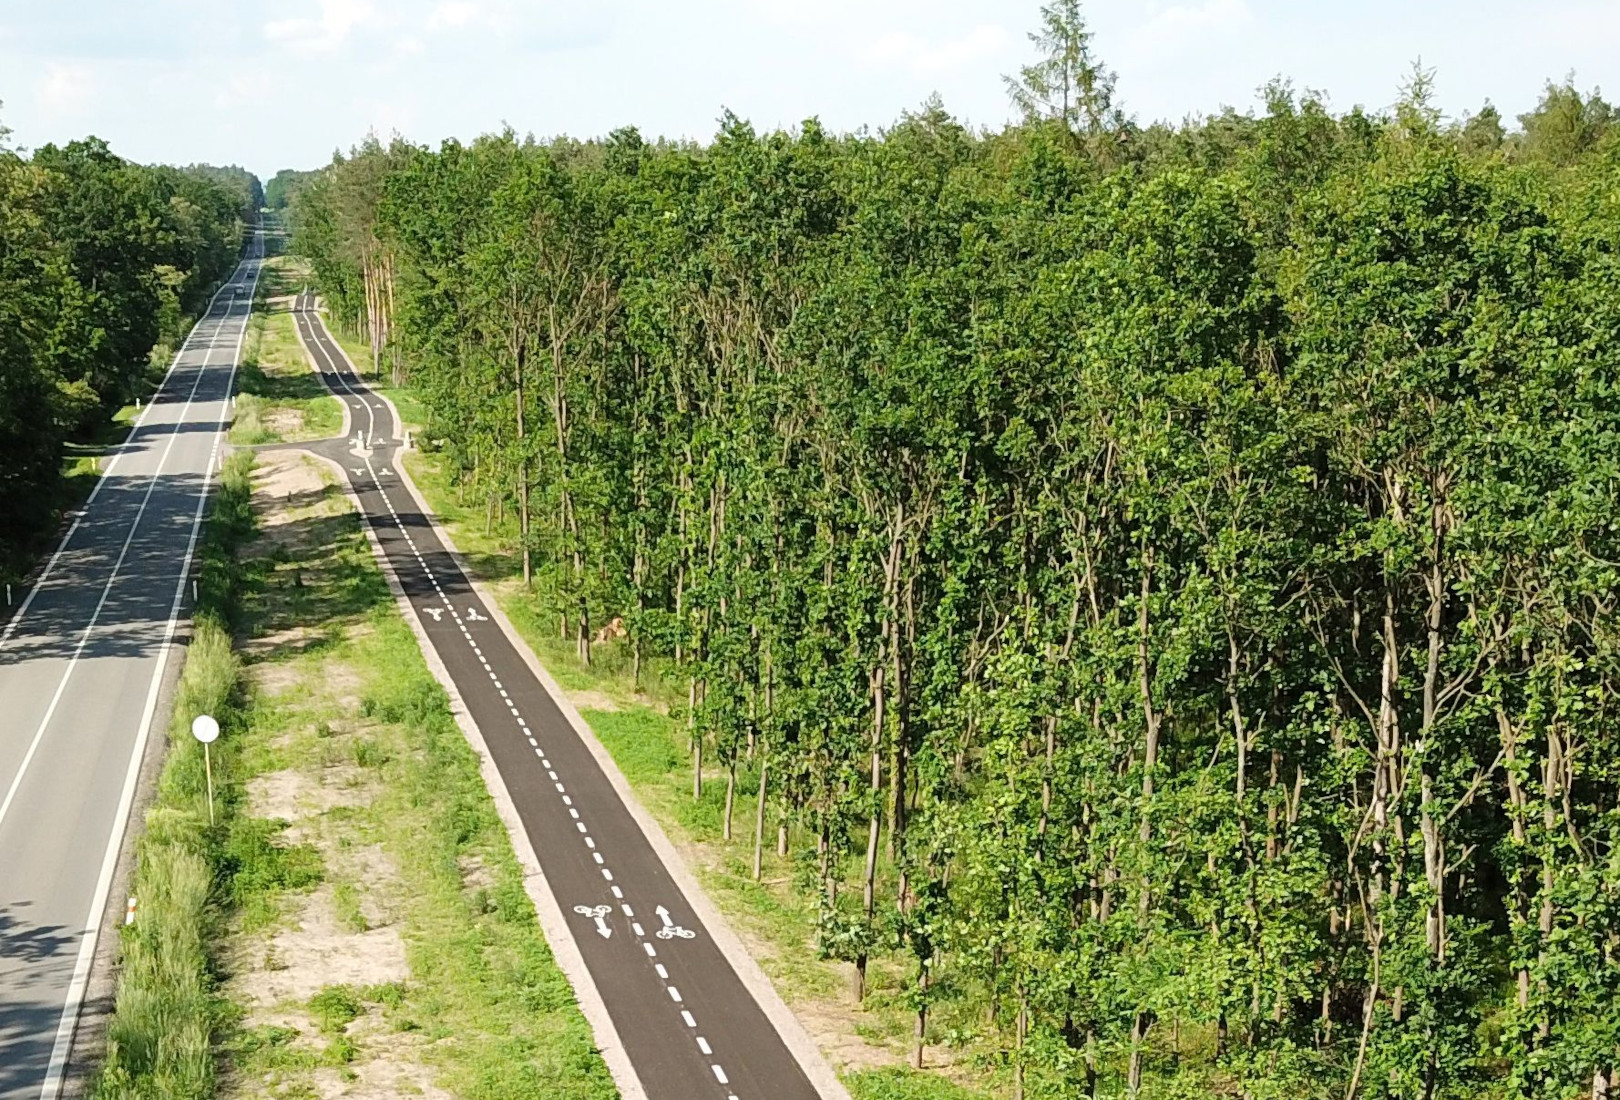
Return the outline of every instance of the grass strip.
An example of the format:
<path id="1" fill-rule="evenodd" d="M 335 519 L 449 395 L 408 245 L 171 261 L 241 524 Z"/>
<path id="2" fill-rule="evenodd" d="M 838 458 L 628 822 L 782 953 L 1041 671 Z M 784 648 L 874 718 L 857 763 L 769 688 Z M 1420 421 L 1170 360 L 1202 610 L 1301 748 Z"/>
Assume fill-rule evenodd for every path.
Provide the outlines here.
<path id="1" fill-rule="evenodd" d="M 361 520 L 324 470 L 315 478 L 290 455 L 263 460 L 262 536 L 246 549 L 248 577 L 243 602 L 244 691 L 251 709 L 240 773 L 249 796 L 244 815 L 270 828 L 273 814 L 314 849 L 324 877 L 317 888 L 258 896 L 253 905 L 235 909 L 219 945 L 231 1018 L 219 1033 L 225 1068 L 221 1096 L 313 1096 L 351 1087 L 363 1093 L 402 1095 L 444 1087 L 469 1100 L 609 1100 L 613 1084 L 537 923 L 516 858 L 469 747 L 373 557 Z M 336 975 L 321 959 L 344 959 Z"/>
<path id="2" fill-rule="evenodd" d="M 292 309 L 292 297 L 302 280 L 290 257 L 274 256 L 265 261 L 239 371 L 235 415 L 229 441 L 242 446 L 324 439 L 338 434 L 342 426 L 342 408 L 312 370 L 297 334 Z"/>
<path id="3" fill-rule="evenodd" d="M 217 1016 L 207 942 L 217 920 L 216 889 L 229 872 L 224 858 L 233 824 L 231 793 L 235 736 L 242 726 L 238 700 L 239 664 L 231 646 L 231 616 L 242 577 L 235 551 L 252 532 L 250 456 L 237 455 L 226 463 L 199 551 L 199 596 L 194 628 L 169 727 L 166 759 L 138 847 L 132 891 L 138 903 L 136 920 L 123 928 L 116 1002 L 109 1024 L 106 1059 L 92 1094 L 97 1097 L 190 1100 L 212 1095 L 213 1069 L 210 1039 Z M 191 720 L 203 712 L 216 716 L 225 732 L 212 753 L 217 795 L 215 821 L 210 825 L 203 748 L 190 735 Z"/>
<path id="4" fill-rule="evenodd" d="M 405 455 L 404 466 L 479 578 L 487 580 L 504 614 L 576 705 L 643 803 L 683 853 L 706 892 L 738 932 L 785 1001 L 823 1042 L 855 1100 L 976 1100 L 1009 1092 L 1004 1068 L 987 1064 L 972 1041 L 981 1021 L 966 1018 L 955 1003 L 941 1005 L 930 1021 L 930 1068 L 918 1073 L 906 1066 L 914 1026 L 907 961 L 893 951 L 877 951 L 869 964 L 867 996 L 859 1006 L 849 1003 L 847 966 L 819 956 L 816 945 L 818 906 L 803 857 L 777 858 L 775 809 L 767 825 L 763 882 L 752 879 L 752 816 L 758 769 L 744 760 L 738 767 L 732 840 L 723 839 L 725 772 L 722 765 L 706 768 L 703 798 L 693 800 L 685 725 L 669 716 L 684 704 L 684 694 L 665 658 L 647 661 L 639 689 L 633 684 L 628 649 L 619 642 L 596 645 L 590 666 L 579 663 L 572 638 L 559 636 L 558 616 L 538 592 L 525 592 L 517 575 L 512 516 L 491 523 L 479 500 L 449 482 L 438 455 L 419 452 Z"/>

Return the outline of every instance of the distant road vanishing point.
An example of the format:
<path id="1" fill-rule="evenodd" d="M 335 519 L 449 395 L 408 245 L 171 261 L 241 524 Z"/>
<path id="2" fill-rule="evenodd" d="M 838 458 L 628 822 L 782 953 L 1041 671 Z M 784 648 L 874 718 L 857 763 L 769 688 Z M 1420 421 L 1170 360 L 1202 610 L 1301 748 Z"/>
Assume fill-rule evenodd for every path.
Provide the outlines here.
<path id="1" fill-rule="evenodd" d="M 230 413 L 230 397 L 263 256 L 263 234 L 255 233 L 244 258 L 180 349 L 163 383 L 122 446 L 110 457 L 96 490 L 19 606 L 8 610 L 0 638 L 0 1100 L 54 1100 L 61 1082 L 135 794 L 142 757 L 151 737 L 177 627 L 190 611 L 189 572 Z"/>

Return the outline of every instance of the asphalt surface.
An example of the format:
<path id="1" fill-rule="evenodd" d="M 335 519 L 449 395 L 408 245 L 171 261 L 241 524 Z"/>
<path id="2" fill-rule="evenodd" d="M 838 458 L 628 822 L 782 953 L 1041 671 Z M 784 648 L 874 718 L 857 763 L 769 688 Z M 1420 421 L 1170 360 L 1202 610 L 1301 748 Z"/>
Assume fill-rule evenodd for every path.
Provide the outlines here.
<path id="1" fill-rule="evenodd" d="M 350 409 L 350 438 L 303 446 L 342 465 L 384 552 L 490 750 L 552 891 L 638 1076 L 651 1100 L 815 1100 L 819 1093 L 710 936 L 581 738 L 492 617 L 397 476 L 400 447 L 391 408 L 362 385 L 314 312 L 307 293 L 299 299 L 296 326 L 327 384 Z"/>
<path id="2" fill-rule="evenodd" d="M 190 604 L 188 573 L 229 410 L 236 365 L 257 279 L 263 238 L 255 236 L 246 257 L 195 328 L 129 438 L 108 458 L 97 488 L 21 606 L 0 617 L 0 852 L 0 1100 L 54 1098 L 73 1032 L 134 795 L 136 776 L 155 714 L 159 686 L 178 624 Z"/>

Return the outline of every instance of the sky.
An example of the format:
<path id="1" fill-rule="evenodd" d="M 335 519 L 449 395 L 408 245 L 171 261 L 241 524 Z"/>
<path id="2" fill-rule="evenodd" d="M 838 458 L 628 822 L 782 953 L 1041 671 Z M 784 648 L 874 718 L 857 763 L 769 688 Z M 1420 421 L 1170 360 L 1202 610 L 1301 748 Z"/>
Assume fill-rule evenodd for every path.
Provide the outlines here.
<path id="1" fill-rule="evenodd" d="M 764 128 L 789 127 L 812 115 L 837 132 L 884 127 L 937 91 L 953 114 L 975 125 L 998 127 L 1012 115 L 1001 78 L 1030 60 L 1040 0 L 268 0 L 0 0 L 0 125 L 13 130 L 8 144 L 25 148 L 96 134 L 136 161 L 238 163 L 267 178 L 281 167 L 314 168 L 373 131 L 430 144 L 510 126 L 520 133 L 588 137 L 633 124 L 649 137 L 708 138 L 726 108 Z M 1437 72 L 1437 102 L 1452 118 L 1476 111 L 1489 98 L 1508 119 L 1534 106 L 1546 81 L 1573 73 L 1578 87 L 1620 89 L 1620 0 L 1087 0 L 1097 56 L 1116 72 L 1122 106 L 1140 123 L 1256 106 L 1256 89 L 1277 75 L 1325 93 L 1333 109 L 1390 106 L 1416 59 Z"/>

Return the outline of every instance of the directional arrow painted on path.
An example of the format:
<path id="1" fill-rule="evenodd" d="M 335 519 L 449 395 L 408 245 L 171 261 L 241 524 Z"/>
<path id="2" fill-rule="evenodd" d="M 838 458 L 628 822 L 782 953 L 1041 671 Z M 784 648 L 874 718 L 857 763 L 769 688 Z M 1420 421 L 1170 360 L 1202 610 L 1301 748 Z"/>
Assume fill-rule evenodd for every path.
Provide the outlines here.
<path id="1" fill-rule="evenodd" d="M 663 925 L 655 934 L 658 938 L 667 940 L 673 938 L 691 939 L 695 937 L 695 933 L 673 922 L 668 910 L 660 904 L 655 910 Z"/>
<path id="2" fill-rule="evenodd" d="M 607 905 L 590 906 L 576 905 L 573 910 L 578 914 L 594 918 L 597 932 L 605 939 L 611 937 L 613 931 L 606 925 L 605 916 L 611 911 L 611 907 Z"/>

